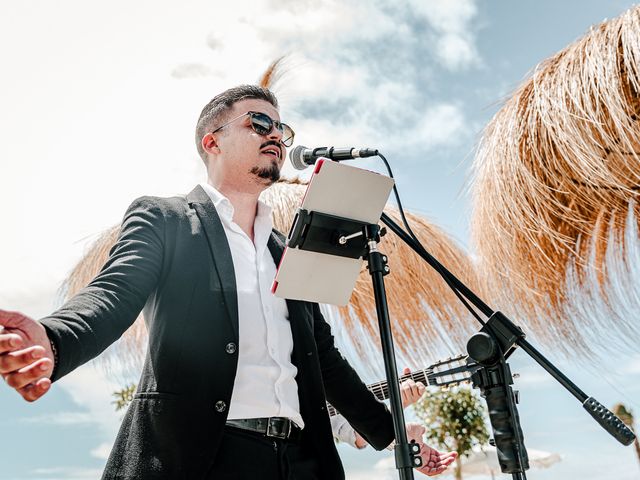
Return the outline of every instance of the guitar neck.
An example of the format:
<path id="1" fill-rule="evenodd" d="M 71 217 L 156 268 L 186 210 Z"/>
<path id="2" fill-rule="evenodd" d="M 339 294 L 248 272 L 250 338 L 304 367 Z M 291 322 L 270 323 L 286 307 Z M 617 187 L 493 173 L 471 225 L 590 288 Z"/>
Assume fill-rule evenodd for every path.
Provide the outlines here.
<path id="1" fill-rule="evenodd" d="M 407 374 L 399 377 L 399 384 L 409 379 L 411 379 L 416 382 L 420 382 L 427 386 L 433 385 L 432 384 L 429 379 L 430 369 L 425 369 Z M 375 396 L 379 400 L 385 400 L 389 398 L 389 390 L 387 381 L 383 381 L 372 384 L 366 386 Z M 334 416 L 338 414 L 337 410 L 331 404 L 327 403 L 328 412 L 330 416 Z"/>
<path id="2" fill-rule="evenodd" d="M 448 385 L 457 385 L 468 380 L 474 372 L 478 370 L 480 366 L 465 355 L 461 355 L 457 357 L 435 363 L 425 369 L 416 371 L 399 377 L 399 384 L 410 379 L 416 382 L 420 382 L 427 386 L 437 386 L 444 387 Z M 383 381 L 366 386 L 379 400 L 385 400 L 389 398 L 389 390 L 387 381 Z M 332 417 L 338 413 L 335 408 L 331 404 L 327 403 L 327 410 Z"/>

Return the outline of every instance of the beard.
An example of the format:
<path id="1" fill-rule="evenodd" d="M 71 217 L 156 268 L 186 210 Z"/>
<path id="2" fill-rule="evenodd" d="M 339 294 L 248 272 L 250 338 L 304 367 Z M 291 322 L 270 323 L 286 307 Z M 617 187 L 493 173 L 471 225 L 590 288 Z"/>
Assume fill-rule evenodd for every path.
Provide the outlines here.
<path id="1" fill-rule="evenodd" d="M 280 169 L 277 162 L 273 161 L 269 166 L 264 167 L 254 166 L 249 172 L 259 179 L 267 181 L 267 185 L 272 185 L 280 179 Z"/>

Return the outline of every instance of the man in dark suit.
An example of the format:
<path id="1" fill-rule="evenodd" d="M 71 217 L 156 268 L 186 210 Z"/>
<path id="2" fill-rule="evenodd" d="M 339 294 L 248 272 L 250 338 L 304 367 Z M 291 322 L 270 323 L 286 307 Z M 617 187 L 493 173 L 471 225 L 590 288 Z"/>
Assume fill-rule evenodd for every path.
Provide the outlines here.
<path id="1" fill-rule="evenodd" d="M 120 235 L 99 275 L 84 289 L 53 314 L 37 322 L 17 312 L 0 311 L 0 375 L 29 402 L 41 397 L 55 381 L 96 356 L 121 336 L 143 309 L 149 332 L 149 347 L 138 389 L 124 419 L 102 478 L 151 479 L 257 478 L 280 479 L 339 479 L 345 476 L 334 445 L 325 401 L 330 401 L 371 445 L 381 450 L 395 437 L 390 414 L 371 394 L 334 345 L 332 334 L 316 304 L 278 299 L 270 293 L 271 281 L 284 247 L 283 236 L 272 230 L 269 208 L 258 199 L 260 193 L 278 179 L 287 147 L 293 142 L 293 130 L 279 120 L 277 100 L 269 90 L 253 86 L 239 86 L 217 96 L 203 109 L 196 128 L 196 146 L 207 168 L 208 180 L 183 197 L 165 198 L 143 197 L 133 202 L 124 217 Z M 440 474 L 453 460 L 456 454 L 442 454 L 424 446 L 425 474 Z"/>

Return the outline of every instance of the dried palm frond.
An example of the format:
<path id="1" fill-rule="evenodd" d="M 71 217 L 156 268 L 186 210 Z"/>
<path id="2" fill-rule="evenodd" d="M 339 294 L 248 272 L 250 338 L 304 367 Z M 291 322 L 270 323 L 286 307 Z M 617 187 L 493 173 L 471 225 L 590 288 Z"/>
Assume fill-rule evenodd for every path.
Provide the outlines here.
<path id="1" fill-rule="evenodd" d="M 282 69 L 285 57 L 284 55 L 283 55 L 272 62 L 263 73 L 260 77 L 258 81 L 258 85 L 262 87 L 270 89 L 273 88 L 280 79 L 284 73 Z"/>
<path id="2" fill-rule="evenodd" d="M 484 131 L 474 163 L 472 233 L 481 262 L 480 270 L 488 276 L 496 303 L 516 305 L 518 314 L 524 316 L 539 339 L 558 346 L 570 341 L 569 350 L 587 352 L 592 349 L 581 332 L 590 329 L 620 336 L 632 329 L 638 330 L 638 322 L 597 320 L 592 316 L 570 315 L 567 306 L 575 286 L 584 295 L 586 282 L 593 280 L 603 288 L 610 280 L 606 262 L 608 248 L 623 255 L 628 241 L 636 243 L 639 238 L 624 238 L 627 217 L 639 218 L 636 200 L 640 185 L 640 7 L 634 7 L 619 17 L 594 27 L 582 38 L 540 64 L 494 117 Z M 612 309 L 608 291 L 600 288 L 598 293 L 608 309 Z"/>
<path id="3" fill-rule="evenodd" d="M 385 279 L 392 328 L 397 347 L 408 366 L 424 366 L 445 354 L 461 353 L 468 337 L 478 328 L 439 276 L 393 233 L 389 233 L 383 238 L 380 249 L 389 257 L 391 272 Z M 340 309 L 338 318 L 333 322 L 343 322 L 346 340 L 354 346 L 365 363 L 375 361 L 375 351 L 379 350 L 378 325 L 370 275 L 364 267 L 348 306 Z M 478 284 L 471 260 L 460 248 L 439 229 L 409 212 L 407 216 L 415 233 L 428 250 L 469 286 L 477 290 Z M 123 336 L 120 342 L 100 358 L 110 372 L 124 372 L 123 377 L 129 381 L 133 373 L 140 370 L 146 348 L 147 334 L 144 322 L 139 319 Z M 93 245 L 72 271 L 66 283 L 65 294 L 68 299 L 89 283 L 106 261 L 110 249 L 117 237 L 119 227 L 113 227 L 105 232 Z M 263 193 L 262 199 L 273 208 L 274 225 L 279 231 L 288 232 L 294 216 L 296 206 L 300 204 L 306 185 L 296 180 L 279 182 Z M 389 207 L 386 212 L 399 223 L 399 215 L 395 209 Z"/>

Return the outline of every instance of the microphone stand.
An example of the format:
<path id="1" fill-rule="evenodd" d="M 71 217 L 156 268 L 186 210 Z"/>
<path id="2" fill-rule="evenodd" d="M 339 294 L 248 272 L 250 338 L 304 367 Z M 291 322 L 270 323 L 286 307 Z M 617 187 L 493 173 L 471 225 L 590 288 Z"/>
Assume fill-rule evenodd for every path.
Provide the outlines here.
<path id="1" fill-rule="evenodd" d="M 384 276 L 390 272 L 386 256 L 377 249 L 380 238 L 387 232 L 376 225 L 318 212 L 299 209 L 294 219 L 287 242 L 287 247 L 350 258 L 365 258 L 368 262 L 367 267 L 372 279 L 386 375 L 389 388 L 389 395 L 396 442 L 394 449 L 396 464 L 400 480 L 414 480 L 413 467 L 421 467 L 420 447 L 415 441 L 408 442 L 399 384 L 384 281 Z"/>
<path id="2" fill-rule="evenodd" d="M 422 246 L 387 215 L 383 213 L 380 220 L 431 266 L 440 273 L 458 296 L 462 295 L 478 309 L 489 318 L 480 331 L 471 338 L 467 346 L 469 356 L 484 366 L 471 377 L 474 385 L 480 389 L 487 402 L 501 469 L 505 473 L 511 473 L 514 479 L 520 480 L 526 478 L 524 472 L 529 466 L 521 428 L 516 407 L 516 396 L 510 386 L 513 382 L 506 359 L 515 351 L 516 345 L 520 347 L 578 400 L 592 417 L 610 434 L 624 445 L 629 446 L 635 439 L 633 432 L 614 414 L 592 397 L 588 396 L 526 340 L 523 331 L 502 313 L 494 311 L 432 256 Z"/>
<path id="3" fill-rule="evenodd" d="M 381 232 L 379 225 L 365 225 L 364 232 L 367 248 L 368 269 L 372 279 L 377 314 L 386 375 L 390 393 L 392 417 L 393 417 L 396 442 L 394 449 L 396 463 L 396 467 L 399 471 L 400 479 L 414 479 L 412 467 L 420 467 L 422 463 L 419 453 L 421 448 L 414 442 L 408 443 L 406 433 L 406 428 L 395 359 L 395 355 L 387 302 L 385 286 L 383 277 L 390 272 L 387 262 L 387 257 L 378 251 L 377 246 L 381 237 L 385 232 Z"/>

